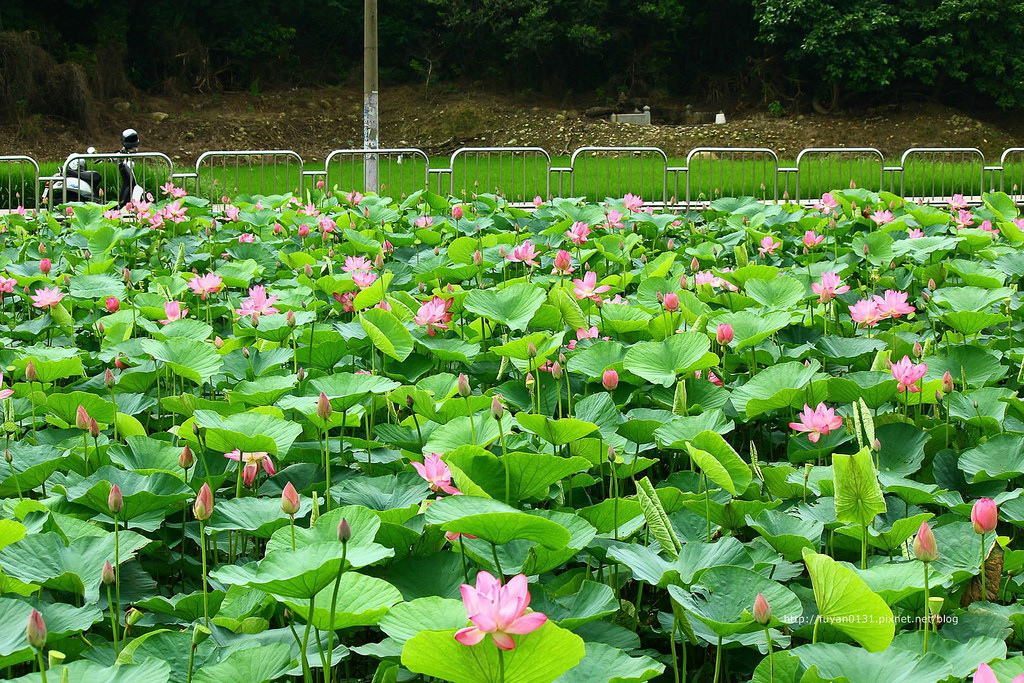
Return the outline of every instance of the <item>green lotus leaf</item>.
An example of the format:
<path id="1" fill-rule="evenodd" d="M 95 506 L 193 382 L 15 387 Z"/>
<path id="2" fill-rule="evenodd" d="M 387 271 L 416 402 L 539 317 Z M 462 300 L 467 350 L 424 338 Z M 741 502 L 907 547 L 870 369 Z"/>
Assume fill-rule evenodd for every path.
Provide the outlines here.
<path id="1" fill-rule="evenodd" d="M 585 656 L 579 664 L 556 679 L 554 683 L 639 683 L 659 676 L 665 669 L 665 665 L 645 655 L 635 656 L 628 655 L 620 649 L 598 642 L 587 642 L 585 646 Z"/>
<path id="2" fill-rule="evenodd" d="M 292 659 L 291 648 L 283 643 L 268 643 L 260 646 L 234 650 L 222 661 L 204 666 L 195 673 L 193 680 L 197 683 L 265 683 L 279 679 L 290 667 Z"/>
<path id="3" fill-rule="evenodd" d="M 413 338 L 407 328 L 389 311 L 378 309 L 371 309 L 359 314 L 359 321 L 368 336 L 372 341 L 375 347 L 384 354 L 399 361 L 403 361 L 411 354 L 413 347 Z"/>
<path id="4" fill-rule="evenodd" d="M 476 536 L 494 544 L 502 544 L 517 539 L 533 540 L 550 549 L 555 550 L 566 547 L 571 539 L 570 532 L 562 525 L 543 517 L 526 513 L 491 499 L 468 496 L 452 496 L 435 502 L 427 509 L 426 518 L 427 523 L 442 525 L 443 530 Z"/>
<path id="5" fill-rule="evenodd" d="M 758 593 L 763 594 L 772 608 L 772 625 L 789 624 L 799 619 L 803 610 L 799 598 L 785 587 L 749 569 L 735 566 L 719 566 L 709 568 L 688 590 L 676 585 L 669 586 L 669 594 L 686 612 L 705 624 L 717 635 L 723 637 L 764 629 L 762 625 L 753 618 L 753 606 Z"/>
<path id="6" fill-rule="evenodd" d="M 744 493 L 751 480 L 750 468 L 718 432 L 708 430 L 699 433 L 686 445 L 687 451 L 695 463 L 708 478 L 735 496 Z"/>
<path id="7" fill-rule="evenodd" d="M 496 323 L 502 324 L 515 331 L 524 331 L 527 325 L 547 298 L 543 289 L 530 283 L 516 283 L 502 289 L 474 289 L 467 294 L 464 301 L 465 308 L 478 315 L 486 317 Z"/>
<path id="8" fill-rule="evenodd" d="M 382 631 L 402 645 L 419 632 L 435 629 L 445 629 L 460 628 L 466 625 L 468 618 L 463 601 L 433 596 L 416 599 L 398 604 L 391 608 L 380 620 L 379 626 Z"/>
<path id="9" fill-rule="evenodd" d="M 141 343 L 141 350 L 155 359 L 164 363 L 176 374 L 200 385 L 204 384 L 220 371 L 223 365 L 223 360 L 211 343 L 177 337 L 162 341 L 144 339 Z"/>
<path id="10" fill-rule="evenodd" d="M 635 345 L 627 351 L 623 361 L 625 369 L 652 383 L 668 387 L 674 384 L 679 373 L 703 370 L 718 365 L 719 359 L 716 354 L 709 352 L 710 341 L 705 335 L 692 332 L 687 332 L 674 335 L 663 341 L 657 342 L 642 342 Z"/>
<path id="11" fill-rule="evenodd" d="M 389 608 L 402 601 L 402 595 L 397 589 L 385 580 L 353 572 L 344 572 L 339 583 L 333 621 L 331 617 L 331 607 L 334 597 L 335 584 L 333 582 L 319 592 L 316 597 L 313 624 L 316 628 L 324 631 L 336 630 L 358 626 L 367 626 L 376 625 Z M 284 598 L 280 600 L 305 621 L 309 613 L 309 602 Z"/>
<path id="12" fill-rule="evenodd" d="M 119 516 L 123 520 L 130 520 L 153 510 L 165 510 L 170 507 L 179 507 L 184 501 L 194 497 L 194 491 L 190 488 L 177 476 L 162 472 L 144 475 L 119 469 L 111 466 L 104 466 L 77 484 L 67 489 L 66 496 L 69 501 L 83 504 L 98 512 L 106 514 L 108 510 L 108 497 L 113 485 L 119 486 L 125 506 Z"/>

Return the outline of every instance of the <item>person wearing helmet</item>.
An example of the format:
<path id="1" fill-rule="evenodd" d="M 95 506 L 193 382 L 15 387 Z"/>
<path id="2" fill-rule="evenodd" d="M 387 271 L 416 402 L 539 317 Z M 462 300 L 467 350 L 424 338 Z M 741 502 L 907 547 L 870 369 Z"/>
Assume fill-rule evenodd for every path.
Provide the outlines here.
<path id="1" fill-rule="evenodd" d="M 137 185 L 134 169 L 134 162 L 128 159 L 121 159 L 118 164 L 121 183 L 118 206 L 122 208 L 135 198 L 133 195 L 137 194 L 141 195 L 141 192 L 134 192 Z M 121 154 L 131 154 L 137 151 L 140 143 L 139 136 L 136 130 L 130 128 L 124 130 L 121 135 L 122 147 Z"/>
<path id="2" fill-rule="evenodd" d="M 130 128 L 124 130 L 121 135 L 122 147 L 121 153 L 132 153 L 136 151 L 140 144 L 139 136 L 136 130 Z"/>

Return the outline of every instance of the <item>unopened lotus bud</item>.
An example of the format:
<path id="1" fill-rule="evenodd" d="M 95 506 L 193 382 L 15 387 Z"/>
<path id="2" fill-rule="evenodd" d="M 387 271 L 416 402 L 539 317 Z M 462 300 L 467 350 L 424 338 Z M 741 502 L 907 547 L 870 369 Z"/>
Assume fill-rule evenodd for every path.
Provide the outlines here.
<path id="1" fill-rule="evenodd" d="M 936 283 L 934 279 L 935 278 L 930 278 L 927 284 L 928 285 L 928 289 L 934 291 L 936 288 Z"/>
<path id="2" fill-rule="evenodd" d="M 947 370 L 943 375 L 941 379 L 942 385 L 942 389 L 943 393 L 950 394 L 954 389 L 954 381 L 950 371 Z"/>
<path id="3" fill-rule="evenodd" d="M 7 464 L 11 464 L 13 460 L 13 457 L 9 449 L 5 449 L 4 457 L 5 461 Z"/>
<path id="4" fill-rule="evenodd" d="M 212 492 L 208 484 L 204 483 L 199 492 L 193 506 L 193 512 L 196 519 L 202 521 L 208 520 L 212 514 L 214 506 Z"/>
<path id="5" fill-rule="evenodd" d="M 527 373 L 525 380 L 525 384 L 526 388 L 529 392 L 533 391 L 536 384 L 536 381 L 532 373 Z"/>
<path id="6" fill-rule="evenodd" d="M 975 410 L 977 410 L 979 407 L 979 403 L 975 400 L 976 401 L 972 401 L 972 405 Z"/>
<path id="7" fill-rule="evenodd" d="M 83 430 L 87 430 L 89 427 L 89 419 L 90 417 L 83 405 L 79 404 L 76 411 L 76 428 Z"/>
<path id="8" fill-rule="evenodd" d="M 111 370 L 108 367 L 104 372 L 104 383 L 105 387 L 109 389 L 114 387 L 116 380 Z"/>
<path id="9" fill-rule="evenodd" d="M 337 530 L 337 534 L 338 540 L 344 544 L 348 542 L 352 535 L 352 531 L 347 519 L 343 517 L 339 523 Z"/>
<path id="10" fill-rule="evenodd" d="M 405 400 L 407 408 L 410 410 L 413 410 L 414 400 L 411 394 L 407 395 Z"/>
<path id="11" fill-rule="evenodd" d="M 117 515 L 123 510 L 123 497 L 119 486 L 115 484 L 111 489 L 108 496 L 108 510 L 111 515 Z"/>
<path id="12" fill-rule="evenodd" d="M 120 370 L 125 370 L 128 366 L 126 362 L 124 361 L 123 356 L 118 356 L 115 360 L 115 367 Z"/>
<path id="13" fill-rule="evenodd" d="M 26 381 L 31 382 L 36 381 L 37 377 L 37 372 L 35 367 L 32 361 L 28 361 L 25 368 L 25 377 Z"/>
<path id="14" fill-rule="evenodd" d="M 560 353 L 559 356 L 558 361 L 564 368 L 566 365 L 567 361 L 566 357 L 564 353 Z"/>
<path id="15" fill-rule="evenodd" d="M 479 249 L 474 252 L 473 257 L 473 265 L 478 267 L 481 266 L 483 261 L 482 253 Z"/>
<path id="16" fill-rule="evenodd" d="M 700 264 L 698 259 L 694 256 L 692 259 L 690 266 L 692 272 L 696 272 L 700 268 Z"/>
<path id="17" fill-rule="evenodd" d="M 44 254 L 48 253 L 48 249 L 45 243 L 41 242 L 40 241 L 38 248 L 38 250 L 40 254 Z"/>
<path id="18" fill-rule="evenodd" d="M 40 612 L 33 608 L 28 619 L 26 634 L 29 645 L 37 650 L 41 650 L 45 647 L 47 636 L 47 631 L 45 623 Z"/>
<path id="19" fill-rule="evenodd" d="M 688 289 L 688 279 L 686 275 L 682 273 L 679 280 L 681 289 Z"/>
<path id="20" fill-rule="evenodd" d="M 755 621 L 764 626 L 767 626 L 771 620 L 771 608 L 767 600 L 762 593 L 759 592 L 754 600 L 753 614 Z"/>
<path id="21" fill-rule="evenodd" d="M 666 249 L 670 251 L 674 249 L 674 242 L 673 238 L 669 238 L 666 245 Z"/>
<path id="22" fill-rule="evenodd" d="M 114 583 L 115 579 L 115 574 L 114 569 L 110 562 L 106 561 L 103 566 L 101 576 L 102 584 L 108 586 Z"/>
<path id="23" fill-rule="evenodd" d="M 931 562 L 936 560 L 939 556 L 936 540 L 931 528 L 925 520 L 921 525 L 913 543 L 913 550 L 916 557 L 923 562 Z"/>
<path id="24" fill-rule="evenodd" d="M 379 252 L 374 260 L 374 265 L 378 270 L 382 268 L 384 264 L 384 261 L 382 256 Z"/>
<path id="25" fill-rule="evenodd" d="M 40 261 L 39 267 L 41 272 L 45 275 L 49 274 L 52 268 L 52 264 L 51 259 L 45 258 Z"/>
<path id="26" fill-rule="evenodd" d="M 862 250 L 864 255 L 868 255 L 870 253 L 869 246 L 866 244 L 865 243 Z"/>
<path id="27" fill-rule="evenodd" d="M 538 353 L 536 346 L 532 342 L 528 342 L 527 348 L 527 352 L 528 358 L 533 359 L 537 357 Z"/>
<path id="28" fill-rule="evenodd" d="M 603 372 L 602 379 L 602 384 L 606 390 L 611 391 L 615 390 L 617 388 L 619 381 L 618 373 L 613 369 L 608 369 Z"/>
<path id="29" fill-rule="evenodd" d="M 312 266 L 308 263 L 304 265 L 304 274 L 308 277 L 312 277 L 313 273 Z"/>
<path id="30" fill-rule="evenodd" d="M 915 358 L 921 358 L 923 354 L 923 347 L 919 341 L 915 341 L 913 348 L 913 354 Z"/>
<path id="31" fill-rule="evenodd" d="M 464 214 L 463 211 L 463 207 L 460 205 L 455 205 L 452 209 L 452 217 L 456 220 L 461 220 Z"/>
<path id="32" fill-rule="evenodd" d="M 216 336 L 214 340 L 214 344 L 215 348 L 219 349 L 223 348 L 224 344 L 224 342 L 222 338 L 218 336 Z"/>
<path id="33" fill-rule="evenodd" d="M 96 326 L 97 330 L 98 335 L 103 335 L 105 332 L 105 327 L 102 322 L 97 322 Z"/>
<path id="34" fill-rule="evenodd" d="M 194 456 L 192 451 L 188 445 L 185 445 L 179 455 L 178 464 L 182 469 L 187 470 L 193 466 L 194 462 Z"/>
<path id="35" fill-rule="evenodd" d="M 877 438 L 875 438 L 872 443 L 872 447 L 875 452 L 880 452 L 882 446 L 880 440 Z"/>
<path id="36" fill-rule="evenodd" d="M 299 367 L 296 372 L 296 377 L 299 382 L 303 381 L 305 377 L 305 372 L 304 368 L 300 367 Z"/>
<path id="37" fill-rule="evenodd" d="M 936 390 L 935 392 L 935 396 L 937 403 L 942 403 L 944 399 L 944 395 L 941 390 Z"/>
<path id="38" fill-rule="evenodd" d="M 242 350 L 242 354 L 245 359 L 249 359 L 251 354 L 248 347 L 243 347 Z"/>
<path id="39" fill-rule="evenodd" d="M 492 397 L 491 410 L 492 417 L 496 420 L 501 420 L 504 414 L 504 407 L 502 404 L 498 395 Z"/>
<path id="40" fill-rule="evenodd" d="M 457 388 L 458 392 L 461 397 L 469 397 L 472 393 L 468 378 L 464 373 L 460 373 L 457 380 Z"/>
<path id="41" fill-rule="evenodd" d="M 258 328 L 259 322 L 259 314 L 254 312 L 251 316 L 250 320 L 252 327 L 257 328 Z"/>
<path id="42" fill-rule="evenodd" d="M 98 438 L 100 431 L 98 424 L 95 418 L 91 417 L 90 418 L 88 429 L 90 436 L 96 439 Z"/>
<path id="43" fill-rule="evenodd" d="M 286 515 L 293 516 L 300 510 L 300 502 L 299 495 L 293 484 L 289 480 L 286 484 L 282 492 L 281 503 L 282 510 Z"/>
<path id="44" fill-rule="evenodd" d="M 551 371 L 552 377 L 557 380 L 561 379 L 563 372 L 562 367 L 558 361 L 557 361 L 552 364 Z"/>
<path id="45" fill-rule="evenodd" d="M 329 399 L 325 393 L 321 392 L 317 401 L 317 415 L 321 420 L 325 420 L 329 419 L 333 411 L 332 406 Z"/>
<path id="46" fill-rule="evenodd" d="M 614 446 L 609 445 L 607 451 L 607 458 L 610 463 L 615 463 L 616 453 Z"/>
<path id="47" fill-rule="evenodd" d="M 286 323 L 288 327 L 295 327 L 296 323 L 294 311 L 288 310 L 286 314 Z"/>
<path id="48" fill-rule="evenodd" d="M 131 280 L 131 272 L 128 268 L 124 268 L 122 275 L 125 282 L 130 284 Z"/>

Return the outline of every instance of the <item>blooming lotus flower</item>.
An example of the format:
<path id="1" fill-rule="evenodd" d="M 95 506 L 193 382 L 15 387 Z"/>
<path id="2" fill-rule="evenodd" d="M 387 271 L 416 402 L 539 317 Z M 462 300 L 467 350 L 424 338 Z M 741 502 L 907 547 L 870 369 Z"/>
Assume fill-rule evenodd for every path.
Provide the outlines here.
<path id="1" fill-rule="evenodd" d="M 507 259 L 513 262 L 519 262 L 524 263 L 530 266 L 535 266 L 539 264 L 535 259 L 537 254 L 534 246 L 527 240 L 515 247 L 512 254 L 506 256 Z"/>
<path id="2" fill-rule="evenodd" d="M 14 389 L 0 389 L 0 400 L 6 399 L 10 397 L 14 394 Z M 4 372 L 0 371 L 0 387 L 4 386 L 3 385 L 3 373 Z"/>
<path id="3" fill-rule="evenodd" d="M 377 275 L 371 271 L 358 270 L 352 273 L 352 280 L 361 290 L 366 288 L 373 284 L 377 278 Z"/>
<path id="4" fill-rule="evenodd" d="M 640 210 L 643 206 L 643 201 L 641 197 L 628 193 L 623 197 L 623 207 L 629 211 L 635 212 Z"/>
<path id="5" fill-rule="evenodd" d="M 811 287 L 813 292 L 819 295 L 821 303 L 826 303 L 837 295 L 849 291 L 849 286 L 843 285 L 839 276 L 835 272 L 829 271 L 821 273 L 821 279 L 820 283 L 812 283 Z"/>
<path id="6" fill-rule="evenodd" d="M 10 278 L 0 277 L 0 297 L 4 294 L 13 293 L 17 282 L 14 278 Z"/>
<path id="7" fill-rule="evenodd" d="M 818 235 L 812 230 L 807 230 L 802 239 L 804 246 L 811 249 L 821 243 L 824 239 L 824 235 Z"/>
<path id="8" fill-rule="evenodd" d="M 776 242 L 774 237 L 769 234 L 762 238 L 758 250 L 759 254 L 763 257 L 767 254 L 774 255 L 777 248 L 781 246 L 781 242 Z"/>
<path id="9" fill-rule="evenodd" d="M 271 459 L 267 452 L 247 452 L 243 453 L 238 448 L 228 453 L 224 453 L 224 457 L 244 464 L 242 473 L 244 485 L 251 486 L 254 482 L 261 466 L 269 477 L 275 475 L 275 469 Z"/>
<path id="10" fill-rule="evenodd" d="M 908 230 L 908 239 L 918 239 L 924 237 L 924 232 L 920 229 L 915 228 Z"/>
<path id="11" fill-rule="evenodd" d="M 195 275 L 192 280 L 188 283 L 193 293 L 200 296 L 201 300 L 206 300 L 209 294 L 219 292 L 223 287 L 223 279 L 214 273 L 208 273 L 204 275 Z"/>
<path id="12" fill-rule="evenodd" d="M 962 194 L 954 194 L 949 202 L 949 205 L 952 210 L 959 210 L 966 209 L 968 205 L 967 204 Z"/>
<path id="13" fill-rule="evenodd" d="M 413 462 L 412 466 L 423 479 L 430 483 L 431 490 L 436 491 L 440 490 L 450 494 L 456 494 L 459 490 L 451 484 L 451 472 L 448 466 L 442 461 L 440 456 L 434 452 L 425 457 L 423 463 Z"/>
<path id="14" fill-rule="evenodd" d="M 623 216 L 620 212 L 612 208 L 606 215 L 608 229 L 621 228 L 625 226 L 622 222 Z"/>
<path id="15" fill-rule="evenodd" d="M 966 228 L 974 224 L 974 220 L 972 214 L 967 209 L 960 209 L 954 219 L 958 229 Z"/>
<path id="16" fill-rule="evenodd" d="M 553 268 L 551 274 L 559 274 L 566 275 L 571 273 L 575 270 L 571 265 L 571 254 L 567 251 L 563 250 L 559 250 L 554 259 Z"/>
<path id="17" fill-rule="evenodd" d="M 813 208 L 819 211 L 824 215 L 828 215 L 834 211 L 839 205 L 831 193 L 824 193 L 819 201 L 813 205 Z"/>
<path id="18" fill-rule="evenodd" d="M 979 534 L 984 534 L 995 530 L 998 520 L 998 511 L 996 503 L 990 498 L 981 498 L 973 504 L 971 514 L 971 519 L 975 532 Z"/>
<path id="19" fill-rule="evenodd" d="M 545 614 L 537 612 L 526 612 L 530 599 L 525 575 L 516 575 L 504 587 L 488 572 L 480 571 L 477 576 L 476 588 L 464 583 L 460 588 L 467 614 L 473 625 L 459 630 L 453 636 L 460 643 L 470 646 L 480 643 L 489 632 L 496 647 L 506 651 L 515 649 L 515 642 L 511 635 L 525 635 L 541 627 L 548 620 Z"/>
<path id="20" fill-rule="evenodd" d="M 453 302 L 451 299 L 445 299 L 435 296 L 431 300 L 424 303 L 420 306 L 414 320 L 417 325 L 426 327 L 428 335 L 432 337 L 436 335 L 436 330 L 448 330 L 447 324 L 451 319 L 451 314 L 449 311 Z"/>
<path id="21" fill-rule="evenodd" d="M 346 196 L 346 202 L 354 206 L 359 205 L 363 198 L 363 195 L 356 191 L 351 191 Z"/>
<path id="22" fill-rule="evenodd" d="M 921 525 L 913 543 L 913 550 L 916 557 L 923 562 L 928 562 L 935 561 L 939 557 L 936 540 L 933 532 L 929 524 L 925 520 Z"/>
<path id="23" fill-rule="evenodd" d="M 716 386 L 724 386 L 723 382 L 714 373 L 709 370 L 707 373 L 707 380 Z M 701 371 L 695 371 L 695 379 L 700 379 L 702 375 Z"/>
<path id="24" fill-rule="evenodd" d="M 850 313 L 852 320 L 866 327 L 870 327 L 876 325 L 883 317 L 882 313 L 879 311 L 877 303 L 871 299 L 865 299 L 859 301 L 850 307 Z"/>
<path id="25" fill-rule="evenodd" d="M 229 221 L 233 221 L 237 220 L 240 212 L 239 208 L 233 205 L 228 205 L 225 209 L 225 215 Z"/>
<path id="26" fill-rule="evenodd" d="M 927 371 L 927 363 L 922 363 L 915 365 L 906 354 L 903 359 L 896 363 L 891 365 L 890 369 L 893 377 L 898 383 L 898 391 L 901 393 L 909 389 L 910 393 L 916 393 L 920 392 L 920 388 L 914 385 L 923 378 Z"/>
<path id="27" fill-rule="evenodd" d="M 336 227 L 336 222 L 328 216 L 322 214 L 318 219 L 318 229 L 325 235 L 333 233 Z"/>
<path id="28" fill-rule="evenodd" d="M 33 302 L 33 306 L 41 309 L 50 308 L 57 306 L 65 294 L 59 291 L 55 286 L 54 288 L 43 288 L 35 292 L 31 297 Z"/>
<path id="29" fill-rule="evenodd" d="M 817 443 L 822 435 L 828 435 L 833 430 L 842 426 L 842 418 L 836 415 L 833 408 L 827 408 L 824 403 L 820 403 L 813 411 L 806 403 L 800 417 L 800 422 L 789 423 L 790 427 L 796 431 L 808 433 L 809 440 L 813 443 Z"/>
<path id="30" fill-rule="evenodd" d="M 273 295 L 268 298 L 264 286 L 258 285 L 250 288 L 249 293 L 250 297 L 243 301 L 240 309 L 236 309 L 236 313 L 241 316 L 253 316 L 276 314 L 280 311 L 272 305 L 277 301 L 279 295 Z"/>
<path id="31" fill-rule="evenodd" d="M 170 302 L 165 302 L 164 307 L 166 318 L 159 321 L 160 323 L 165 324 L 178 320 L 184 319 L 189 309 L 181 309 L 181 303 L 177 301 L 168 301 Z"/>
<path id="32" fill-rule="evenodd" d="M 342 272 L 351 273 L 358 271 L 367 271 L 372 270 L 372 264 L 365 256 L 348 256 L 345 260 Z"/>
<path id="33" fill-rule="evenodd" d="M 894 222 L 894 216 L 892 212 L 888 210 L 883 211 L 879 210 L 870 215 L 870 219 L 875 222 L 879 226 Z"/>
<path id="34" fill-rule="evenodd" d="M 543 198 L 539 195 L 538 195 L 533 198 L 532 202 L 535 208 L 539 208 L 543 203 Z"/>
<path id="35" fill-rule="evenodd" d="M 566 231 L 566 235 L 574 246 L 582 246 L 586 243 L 591 230 L 587 223 L 577 221 L 573 223 L 570 229 Z"/>
<path id="36" fill-rule="evenodd" d="M 907 303 L 907 293 L 893 290 L 886 290 L 884 297 L 876 295 L 872 298 L 877 306 L 879 313 L 883 318 L 886 317 L 898 318 L 902 315 L 911 313 L 915 311 L 915 307 Z"/>
<path id="37" fill-rule="evenodd" d="M 414 222 L 415 227 L 420 228 L 428 228 L 432 226 L 433 222 L 433 218 L 430 216 L 419 216 Z"/>
<path id="38" fill-rule="evenodd" d="M 599 295 L 610 290 L 610 286 L 597 286 L 597 275 L 595 271 L 587 271 L 584 275 L 583 280 L 577 279 L 573 279 L 574 289 L 574 294 L 578 300 L 589 299 L 595 300 L 599 299 Z"/>

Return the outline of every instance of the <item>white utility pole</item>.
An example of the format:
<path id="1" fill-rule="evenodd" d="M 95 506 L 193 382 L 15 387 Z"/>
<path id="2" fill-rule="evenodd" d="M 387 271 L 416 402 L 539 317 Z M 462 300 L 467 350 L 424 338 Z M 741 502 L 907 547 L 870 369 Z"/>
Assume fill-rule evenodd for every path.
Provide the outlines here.
<path id="1" fill-rule="evenodd" d="M 379 149 L 379 101 L 378 66 L 378 29 L 377 0 L 364 0 L 364 109 L 363 124 L 364 134 L 363 145 L 364 149 Z M 364 164 L 364 186 L 366 192 L 380 192 L 378 158 L 377 154 L 366 154 Z"/>

